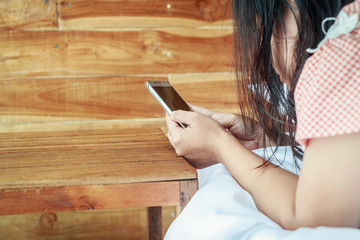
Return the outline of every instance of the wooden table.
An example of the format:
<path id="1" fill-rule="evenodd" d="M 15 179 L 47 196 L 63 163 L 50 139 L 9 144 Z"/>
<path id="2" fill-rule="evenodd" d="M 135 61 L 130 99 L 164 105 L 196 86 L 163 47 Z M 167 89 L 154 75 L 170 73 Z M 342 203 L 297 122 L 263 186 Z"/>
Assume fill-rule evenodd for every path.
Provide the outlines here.
<path id="1" fill-rule="evenodd" d="M 178 206 L 180 211 L 197 190 L 197 179 L 196 170 L 189 165 L 183 158 L 177 156 L 166 138 L 160 129 L 115 129 L 107 130 L 35 132 L 17 133 L 0 133 L 0 215 L 19 214 L 43 212 L 73 211 L 95 209 L 111 209 L 137 207 L 148 207 L 149 239 L 161 239 L 161 206 Z"/>

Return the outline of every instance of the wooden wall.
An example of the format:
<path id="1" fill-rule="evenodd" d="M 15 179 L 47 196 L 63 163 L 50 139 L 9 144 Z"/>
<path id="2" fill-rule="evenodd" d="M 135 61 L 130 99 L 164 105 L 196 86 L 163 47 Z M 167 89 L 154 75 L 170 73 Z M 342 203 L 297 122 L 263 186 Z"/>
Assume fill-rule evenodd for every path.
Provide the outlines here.
<path id="1" fill-rule="evenodd" d="M 232 66 L 232 33 L 230 0 L 53 0 L 0 0 L 0 132 L 89 129 L 94 128 L 102 129 L 109 128 L 164 126 L 164 112 L 147 91 L 144 84 L 148 80 L 169 80 L 188 102 L 218 111 L 233 112 L 237 111 L 236 97 Z M 44 221 L 43 214 L 4 216 L 0 217 L 0 239 L 112 239 L 130 235 L 125 231 L 133 231 L 133 239 L 142 239 L 146 236 L 145 209 L 126 211 L 122 210 L 116 211 L 65 213 L 57 213 L 55 220 Z M 166 208 L 165 213 L 164 232 L 174 217 L 175 208 Z"/>
<path id="2" fill-rule="evenodd" d="M 0 132 L 36 130 L 101 128 L 126 126 L 134 127 L 154 124 L 163 124 L 164 112 L 147 92 L 144 86 L 145 81 L 154 79 L 169 80 L 188 102 L 221 111 L 236 111 L 237 107 L 232 74 L 232 40 L 231 7 L 228 0 L 90 0 L 1 0 L 0 8 Z"/>

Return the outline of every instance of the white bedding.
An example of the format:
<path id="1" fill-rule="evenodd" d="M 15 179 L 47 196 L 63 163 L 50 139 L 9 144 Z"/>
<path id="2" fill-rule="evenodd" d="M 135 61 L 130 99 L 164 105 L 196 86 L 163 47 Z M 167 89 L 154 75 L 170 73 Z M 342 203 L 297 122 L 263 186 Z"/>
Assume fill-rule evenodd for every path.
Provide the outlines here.
<path id="1" fill-rule="evenodd" d="M 295 231 L 289 231 L 282 229 L 279 225 L 257 210 L 254 202 L 250 194 L 240 187 L 223 165 L 218 164 L 198 171 L 199 183 L 199 190 L 170 227 L 165 237 L 166 240 L 172 240 L 177 239 L 181 240 L 196 239 L 215 239 L 219 240 L 234 239 L 268 240 L 272 239 L 287 240 L 312 239 L 317 240 L 322 239 L 331 240 L 335 239 L 348 240 L 360 240 L 360 229 L 319 227 L 314 229 L 308 228 L 302 228 Z M 295 173 L 297 172 L 293 163 L 291 151 L 288 147 L 281 147 L 278 151 L 276 155 L 278 159 L 285 159 L 281 167 Z M 271 148 L 255 150 L 255 153 L 266 157 L 271 155 Z"/>

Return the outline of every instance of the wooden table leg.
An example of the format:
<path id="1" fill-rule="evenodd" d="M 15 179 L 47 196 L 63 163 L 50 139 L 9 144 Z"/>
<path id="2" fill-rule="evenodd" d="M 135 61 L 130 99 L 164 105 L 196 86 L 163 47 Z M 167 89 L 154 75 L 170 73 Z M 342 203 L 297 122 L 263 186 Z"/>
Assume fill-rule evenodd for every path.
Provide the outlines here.
<path id="1" fill-rule="evenodd" d="M 162 208 L 160 207 L 149 207 L 147 208 L 148 224 L 148 239 L 151 240 L 161 240 L 162 238 Z"/>
<path id="2" fill-rule="evenodd" d="M 180 200 L 180 211 L 182 211 L 187 204 L 196 192 L 198 189 L 198 181 L 196 180 L 187 180 L 183 181 L 180 181 L 180 195 L 181 193 Z"/>

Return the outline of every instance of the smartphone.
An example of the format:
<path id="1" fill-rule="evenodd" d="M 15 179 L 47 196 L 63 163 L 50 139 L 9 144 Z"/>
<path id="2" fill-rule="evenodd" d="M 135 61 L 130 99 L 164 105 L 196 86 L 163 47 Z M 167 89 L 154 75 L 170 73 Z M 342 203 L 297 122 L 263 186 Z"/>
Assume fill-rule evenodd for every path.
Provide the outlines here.
<path id="1" fill-rule="evenodd" d="M 176 110 L 180 110 L 191 111 L 190 107 L 188 105 L 172 86 L 169 81 L 147 81 L 146 86 L 149 91 L 164 109 L 169 115 L 174 111 Z M 178 123 L 181 127 L 186 128 L 187 126 L 188 125 L 182 123 Z"/>

